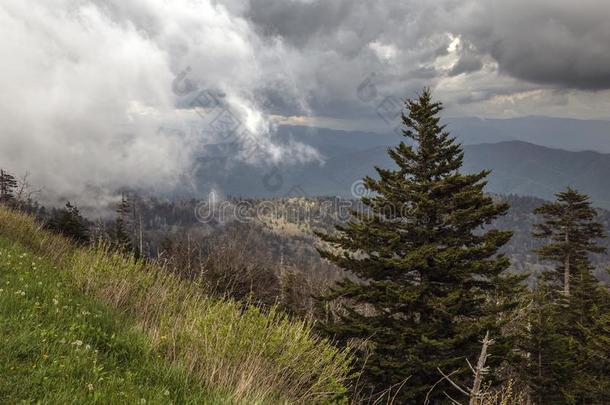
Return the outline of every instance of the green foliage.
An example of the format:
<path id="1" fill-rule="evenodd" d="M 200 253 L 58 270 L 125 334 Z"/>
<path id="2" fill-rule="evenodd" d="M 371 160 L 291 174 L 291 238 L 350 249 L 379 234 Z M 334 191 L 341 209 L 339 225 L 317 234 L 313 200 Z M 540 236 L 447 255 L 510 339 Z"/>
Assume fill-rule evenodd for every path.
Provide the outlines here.
<path id="1" fill-rule="evenodd" d="M 589 253 L 604 253 L 605 249 L 597 243 L 604 235 L 602 224 L 598 222 L 596 211 L 590 206 L 589 197 L 569 188 L 565 191 L 557 194 L 557 201 L 541 205 L 534 213 L 542 216 L 542 222 L 535 225 L 534 236 L 545 240 L 547 244 L 536 250 L 540 258 L 556 264 L 555 268 L 540 278 L 538 287 L 533 296 L 533 310 L 530 315 L 528 332 L 525 337 L 524 349 L 530 356 L 523 370 L 525 380 L 529 382 L 533 397 L 539 401 L 550 401 L 560 404 L 591 404 L 605 403 L 608 399 L 608 372 L 610 365 L 607 346 L 602 348 L 607 342 L 607 320 L 605 316 L 609 308 L 607 288 L 599 283 L 591 273 L 594 269 L 589 258 Z"/>
<path id="2" fill-rule="evenodd" d="M 532 307 L 528 315 L 528 324 L 523 331 L 523 341 L 521 347 L 527 355 L 523 367 L 519 369 L 523 380 L 527 382 L 533 397 L 536 403 L 560 403 L 564 398 L 561 390 L 570 382 L 573 366 L 570 356 L 570 342 L 565 335 L 556 332 L 565 327 L 561 317 L 561 306 L 549 303 L 549 295 L 554 293 L 550 289 L 541 287 L 532 292 Z"/>
<path id="3" fill-rule="evenodd" d="M 463 384 L 469 374 L 465 359 L 477 355 L 482 338 L 488 330 L 497 340 L 490 362 L 492 366 L 509 356 L 511 343 L 508 337 L 500 335 L 499 330 L 505 319 L 504 314 L 515 306 L 521 277 L 504 275 L 510 261 L 497 252 L 510 238 L 512 232 L 482 229 L 508 210 L 507 204 L 494 202 L 483 190 L 488 171 L 472 174 L 462 174 L 463 153 L 461 147 L 438 122 L 442 104 L 432 101 L 429 90 L 424 90 L 418 100 L 407 102 L 408 115 L 403 115 L 404 136 L 415 142 L 416 148 L 403 142 L 388 152 L 398 167 L 394 170 L 376 168 L 380 179 L 364 178 L 364 184 L 374 195 L 361 200 L 369 209 L 353 212 L 355 220 L 338 228 L 336 235 L 319 234 L 333 248 L 320 251 L 321 255 L 359 277 L 361 281 L 345 280 L 322 301 L 343 302 L 341 310 L 322 327 L 346 345 L 350 340 L 360 342 L 362 375 L 360 382 L 365 391 L 380 391 L 409 378 L 398 395 L 402 402 L 422 403 L 427 392 L 440 377 L 438 367 L 446 373 L 455 372 L 451 378 Z M 433 402 L 445 397 L 442 389 L 436 389 L 429 399 Z M 447 384 L 446 391 L 451 393 L 452 387 Z"/>
<path id="4" fill-rule="evenodd" d="M 595 393 L 594 399 L 601 403 L 610 403 L 610 292 L 607 287 L 600 286 L 596 292 L 597 299 L 591 311 L 592 318 L 592 322 L 584 331 L 584 338 L 587 360 L 586 366 L 589 372 L 587 373 L 590 378 L 583 378 L 581 373 L 579 384 L 583 392 Z"/>
<path id="5" fill-rule="evenodd" d="M 134 248 L 132 238 L 132 233 L 130 230 L 129 218 L 131 207 L 129 200 L 124 193 L 121 197 L 121 201 L 117 207 L 116 214 L 117 212 L 117 217 L 111 229 L 111 239 L 115 248 L 123 252 L 128 253 L 133 252 Z"/>
<path id="6" fill-rule="evenodd" d="M 0 367 L 0 403 L 16 403 L 22 401 L 48 403 L 164 403 L 170 402 L 189 403 L 225 403 L 229 402 L 200 388 L 183 368 L 170 367 L 155 355 L 150 339 L 136 330 L 134 323 L 79 292 L 66 275 L 51 266 L 44 260 L 15 245 L 11 245 L 4 239 L 0 239 Z"/>
<path id="7" fill-rule="evenodd" d="M 89 228 L 86 220 L 81 215 L 77 207 L 68 202 L 67 201 L 66 207 L 55 213 L 53 217 L 47 222 L 47 228 L 65 236 L 80 244 L 85 244 L 89 242 Z"/>
<path id="8" fill-rule="evenodd" d="M 534 225 L 533 237 L 546 239 L 550 242 L 535 251 L 542 260 L 557 262 L 556 270 L 545 275 L 545 281 L 557 285 L 563 285 L 564 294 L 570 295 L 570 280 L 576 272 L 589 272 L 591 265 L 588 257 L 588 253 L 604 253 L 606 249 L 597 244 L 597 240 L 604 237 L 604 229 L 602 224 L 596 221 L 597 213 L 591 206 L 588 196 L 579 193 L 568 187 L 566 191 L 558 193 L 556 202 L 544 204 L 534 210 L 534 214 L 542 216 L 543 221 Z"/>
<path id="9" fill-rule="evenodd" d="M 340 399 L 344 396 L 352 359 L 348 351 L 338 349 L 326 340 L 316 337 L 309 322 L 293 320 L 274 308 L 265 312 L 254 306 L 206 296 L 198 286 L 199 281 L 190 282 L 169 273 L 155 263 L 139 261 L 103 246 L 77 248 L 65 238 L 40 229 L 31 217 L 0 207 L 0 236 L 21 244 L 57 267 L 59 272 L 87 297 L 123 315 L 116 320 L 119 325 L 133 326 L 148 339 L 152 352 L 164 362 L 159 367 L 174 367 L 186 371 L 188 378 L 194 381 L 193 387 L 220 393 L 220 397 L 233 403 L 326 403 Z"/>

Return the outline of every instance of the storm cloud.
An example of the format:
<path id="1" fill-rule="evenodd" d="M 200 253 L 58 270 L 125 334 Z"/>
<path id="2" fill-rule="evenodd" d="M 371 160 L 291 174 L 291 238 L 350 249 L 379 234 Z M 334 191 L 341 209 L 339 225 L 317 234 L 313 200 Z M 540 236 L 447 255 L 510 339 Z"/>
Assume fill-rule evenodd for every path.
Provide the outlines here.
<path id="1" fill-rule="evenodd" d="M 535 1 L 517 0 L 507 2 L 497 1 L 482 2 L 482 7 L 467 21 L 461 22 L 457 28 L 459 33 L 482 53 L 488 53 L 497 61 L 500 71 L 513 77 L 536 83 L 554 85 L 565 88 L 600 90 L 610 88 L 610 3 L 598 0 L 571 1 L 567 0 L 539 0 Z"/>
<path id="2" fill-rule="evenodd" d="M 120 188 L 165 189 L 180 182 L 190 172 L 202 145 L 226 141 L 212 122 L 225 108 L 243 131 L 259 145 L 260 156 L 242 158 L 251 163 L 320 159 L 314 151 L 297 144 L 274 145 L 273 134 L 276 124 L 284 122 L 392 130 L 379 115 L 379 107 L 386 99 L 398 100 L 413 95 L 424 86 L 432 86 L 436 96 L 445 102 L 448 115 L 504 117 L 531 114 L 607 118 L 610 106 L 610 3 L 604 1 L 526 0 L 332 0 L 173 0 L 53 0 L 31 3 L 18 0 L 4 0 L 0 6 L 0 123 L 0 165 L 19 173 L 30 171 L 34 180 L 52 190 L 58 196 L 77 196 L 85 190 L 98 190 L 101 196 Z M 199 108 L 192 103 L 203 92 L 216 100 L 213 107 Z M 375 92 L 360 91 L 367 82 Z"/>
<path id="3" fill-rule="evenodd" d="M 383 94 L 401 97 L 412 95 L 424 85 L 431 85 L 456 113 L 484 114 L 491 112 L 497 116 L 519 114 L 521 110 L 512 104 L 519 99 L 524 111 L 531 111 L 542 95 L 548 105 L 533 113 L 562 115 L 587 98 L 587 92 L 610 90 L 610 3 L 597 0 L 578 2 L 564 0 L 516 1 L 489 0 L 383 1 L 251 0 L 243 15 L 263 37 L 280 39 L 291 52 L 285 63 L 296 71 L 305 66 L 295 77 L 301 84 L 301 91 L 314 113 L 345 117 L 373 114 L 373 109 L 359 103 L 354 94 L 354 83 L 359 83 L 372 73 L 376 73 L 376 82 Z M 494 104 L 467 107 L 474 102 L 485 102 L 493 99 Z M 576 117 L 582 109 L 576 106 L 573 110 Z"/>

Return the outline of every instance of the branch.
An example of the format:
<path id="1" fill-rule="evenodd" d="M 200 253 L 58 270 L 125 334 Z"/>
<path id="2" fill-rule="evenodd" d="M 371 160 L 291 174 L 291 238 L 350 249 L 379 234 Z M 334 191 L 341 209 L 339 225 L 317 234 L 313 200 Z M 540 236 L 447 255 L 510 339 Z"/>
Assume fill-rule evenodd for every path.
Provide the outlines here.
<path id="1" fill-rule="evenodd" d="M 480 395 L 480 390 L 482 383 L 483 379 L 483 375 L 488 372 L 488 368 L 485 367 L 485 364 L 488 357 L 487 351 L 489 346 L 491 346 L 494 342 L 494 340 L 489 338 L 489 332 L 487 331 L 485 336 L 482 342 L 482 347 L 480 355 L 477 364 L 476 370 L 473 370 L 474 374 L 474 380 L 472 389 L 470 391 L 470 398 L 469 405 L 476 405 L 477 399 Z"/>
<path id="2" fill-rule="evenodd" d="M 450 379 L 449 376 L 445 375 L 439 367 L 437 367 L 437 369 L 441 374 L 448 382 L 462 393 L 467 396 L 470 396 L 470 393 L 466 391 Z"/>

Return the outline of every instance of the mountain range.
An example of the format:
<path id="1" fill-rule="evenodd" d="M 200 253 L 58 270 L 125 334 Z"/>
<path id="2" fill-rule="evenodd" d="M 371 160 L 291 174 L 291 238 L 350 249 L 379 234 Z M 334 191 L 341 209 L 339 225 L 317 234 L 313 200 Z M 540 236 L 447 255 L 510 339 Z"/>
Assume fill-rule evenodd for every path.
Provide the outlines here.
<path id="1" fill-rule="evenodd" d="M 554 194 L 570 186 L 590 195 L 594 204 L 599 207 L 610 209 L 610 153 L 610 122 L 604 121 L 571 120 L 541 117 L 526 117 L 507 120 L 495 120 L 472 118 L 447 119 L 448 129 L 464 146 L 465 158 L 463 172 L 474 172 L 487 169 L 493 170 L 488 179 L 487 189 L 490 193 L 523 195 L 552 200 Z M 365 175 L 375 175 L 374 166 L 395 167 L 386 150 L 406 138 L 391 133 L 372 133 L 292 126 L 282 126 L 278 130 L 274 140 L 280 144 L 297 141 L 313 147 L 320 153 L 321 160 L 303 164 L 261 165 L 253 166 L 234 160 L 237 146 L 232 144 L 207 145 L 201 156 L 195 178 L 199 191 L 220 190 L 225 194 L 257 197 L 291 195 L 325 195 L 352 198 L 355 184 Z"/>

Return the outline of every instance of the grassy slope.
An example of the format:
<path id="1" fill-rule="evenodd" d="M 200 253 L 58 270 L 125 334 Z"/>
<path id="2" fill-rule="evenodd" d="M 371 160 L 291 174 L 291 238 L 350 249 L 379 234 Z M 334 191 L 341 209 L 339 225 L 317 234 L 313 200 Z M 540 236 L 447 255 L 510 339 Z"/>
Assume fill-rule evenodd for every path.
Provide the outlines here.
<path id="1" fill-rule="evenodd" d="M 0 207 L 0 237 L 19 243 L 44 260 L 36 272 L 24 261 L 19 268 L 32 274 L 28 282 L 16 275 L 17 269 L 8 269 L 3 277 L 16 277 L 17 287 L 11 289 L 11 297 L 4 312 L 9 340 L 20 339 L 29 344 L 8 343 L 2 353 L 9 353 L 14 362 L 20 362 L 21 347 L 27 354 L 16 370 L 28 365 L 34 369 L 37 361 L 45 361 L 44 374 L 60 366 L 47 362 L 45 344 L 32 325 L 58 333 L 69 330 L 82 309 L 65 304 L 71 316 L 54 318 L 54 294 L 73 294 L 72 300 L 92 306 L 85 312 L 102 314 L 97 318 L 87 315 L 85 326 L 65 338 L 66 342 L 52 349 L 64 356 L 79 378 L 72 378 L 72 374 L 58 371 L 58 377 L 81 389 L 81 395 L 90 395 L 88 383 L 99 388 L 100 395 L 115 395 L 129 391 L 134 398 L 149 390 L 149 395 L 184 395 L 183 400 L 221 399 L 232 402 L 257 403 L 300 403 L 327 402 L 343 394 L 350 361 L 349 354 L 338 350 L 326 341 L 313 337 L 309 323 L 289 320 L 275 310 L 265 314 L 253 307 L 244 310 L 238 303 L 210 299 L 202 295 L 194 284 L 176 278 L 153 264 L 138 263 L 100 248 L 77 249 L 62 238 L 43 231 L 29 218 Z M 94 354 L 106 369 L 117 368 L 108 382 L 96 383 L 89 381 Z M 67 282 L 62 288 L 43 294 L 44 278 L 59 277 Z M 116 352 L 102 350 L 103 345 L 114 344 L 106 336 L 114 334 L 123 343 Z M 97 354 L 86 347 L 89 341 L 102 343 Z M 27 300 L 30 294 L 20 282 L 32 288 L 33 303 Z M 25 395 L 36 391 L 30 388 L 20 391 Z M 205 391 L 217 393 L 215 397 L 205 397 Z M 49 265 L 60 269 L 53 275 Z M 121 375 L 130 376 L 131 380 L 120 380 Z M 110 384 L 107 392 L 103 393 L 104 384 Z M 21 308 L 19 299 L 29 303 Z M 117 384 L 127 384 L 122 392 Z M 191 390 L 190 386 L 198 386 L 201 391 Z M 25 295 L 15 294 L 17 290 L 25 291 Z M 179 388 L 189 386 L 188 397 L 185 390 Z M 97 336 L 93 330 L 103 330 Z M 19 306 L 22 316 L 15 310 Z"/>
<path id="2" fill-rule="evenodd" d="M 177 402 L 184 403 L 222 403 L 221 399 L 208 395 L 189 378 L 186 372 L 176 367 L 168 368 L 164 361 L 155 356 L 150 340 L 134 328 L 134 324 L 107 307 L 84 295 L 73 286 L 71 280 L 44 260 L 0 238 L 0 365 L 0 403 L 14 403 L 22 400 L 47 403 L 123 402 L 134 403 L 142 402 L 157 403 Z"/>

